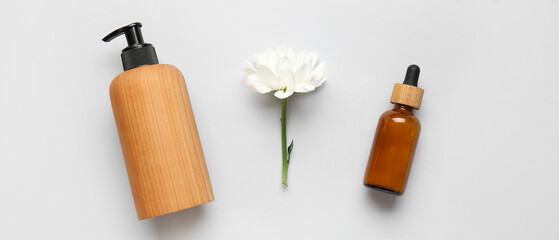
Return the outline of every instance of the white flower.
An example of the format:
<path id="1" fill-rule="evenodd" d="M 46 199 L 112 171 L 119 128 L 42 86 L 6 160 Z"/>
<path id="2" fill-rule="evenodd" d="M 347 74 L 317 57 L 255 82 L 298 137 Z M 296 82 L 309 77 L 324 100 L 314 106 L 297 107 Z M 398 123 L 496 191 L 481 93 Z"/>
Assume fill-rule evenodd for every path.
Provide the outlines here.
<path id="1" fill-rule="evenodd" d="M 304 93 L 312 91 L 317 87 L 321 86 L 326 79 L 323 69 L 325 65 L 325 61 L 317 65 L 317 52 L 296 51 L 295 53 L 291 48 L 279 48 L 276 50 L 269 49 L 265 52 L 254 56 L 255 67 L 249 63 L 249 67 L 245 68 L 246 77 L 244 81 L 247 86 L 257 92 L 263 94 L 274 90 L 276 98 L 284 99 L 290 96 L 295 92 Z"/>

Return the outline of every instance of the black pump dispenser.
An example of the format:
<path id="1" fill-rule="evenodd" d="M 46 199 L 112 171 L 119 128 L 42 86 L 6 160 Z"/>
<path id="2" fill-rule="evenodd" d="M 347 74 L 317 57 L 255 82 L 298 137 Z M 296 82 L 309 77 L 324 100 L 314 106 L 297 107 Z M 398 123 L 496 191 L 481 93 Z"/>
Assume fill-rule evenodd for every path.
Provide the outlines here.
<path id="1" fill-rule="evenodd" d="M 419 75 L 420 73 L 420 69 L 417 65 L 413 64 L 413 65 L 408 66 L 405 78 L 403 84 L 405 84 L 417 87 Z"/>
<path id="2" fill-rule="evenodd" d="M 121 35 L 124 34 L 127 40 L 128 46 L 122 50 L 121 57 L 123 65 L 124 71 L 146 65 L 159 64 L 155 50 L 152 44 L 144 43 L 143 37 L 141 31 L 142 23 L 136 22 L 120 28 L 112 32 L 102 39 L 103 41 L 108 42 Z"/>

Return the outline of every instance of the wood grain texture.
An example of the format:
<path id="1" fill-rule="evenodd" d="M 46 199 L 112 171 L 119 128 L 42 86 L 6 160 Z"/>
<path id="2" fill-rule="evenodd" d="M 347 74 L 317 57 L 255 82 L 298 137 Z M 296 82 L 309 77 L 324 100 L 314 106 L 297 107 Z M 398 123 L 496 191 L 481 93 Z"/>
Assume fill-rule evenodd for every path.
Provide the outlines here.
<path id="1" fill-rule="evenodd" d="M 158 64 L 136 68 L 122 73 L 113 80 L 110 87 L 110 95 L 115 119 L 138 217 L 139 220 L 155 217 L 200 205 L 214 200 L 213 192 L 186 85 L 183 77 L 179 70 L 170 65 Z"/>
<path id="2" fill-rule="evenodd" d="M 394 86 L 393 93 L 390 102 L 393 103 L 397 103 L 405 105 L 410 106 L 416 109 L 420 109 L 421 104 L 424 90 L 418 87 L 413 86 L 399 83 L 396 83 Z"/>

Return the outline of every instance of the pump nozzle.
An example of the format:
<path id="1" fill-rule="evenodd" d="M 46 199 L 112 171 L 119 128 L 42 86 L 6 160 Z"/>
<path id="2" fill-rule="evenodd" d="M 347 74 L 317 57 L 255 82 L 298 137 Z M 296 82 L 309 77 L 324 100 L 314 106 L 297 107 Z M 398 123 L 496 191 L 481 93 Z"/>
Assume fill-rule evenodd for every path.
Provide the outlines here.
<path id="1" fill-rule="evenodd" d="M 144 43 L 143 36 L 141 31 L 142 23 L 136 22 L 120 28 L 112 32 L 106 36 L 101 40 L 108 42 L 119 36 L 124 34 L 127 40 L 128 46 L 122 50 L 121 56 L 123 64 L 123 67 L 125 71 L 138 67 L 146 65 L 159 64 L 155 50 L 152 44 Z"/>

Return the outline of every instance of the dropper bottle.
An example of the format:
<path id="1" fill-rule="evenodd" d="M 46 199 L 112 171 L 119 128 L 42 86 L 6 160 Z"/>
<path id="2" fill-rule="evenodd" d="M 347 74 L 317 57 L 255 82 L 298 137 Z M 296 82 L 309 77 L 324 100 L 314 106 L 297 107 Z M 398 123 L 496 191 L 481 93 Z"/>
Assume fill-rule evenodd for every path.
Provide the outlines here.
<path id="1" fill-rule="evenodd" d="M 409 65 L 403 84 L 397 83 L 394 86 L 393 93 L 390 102 L 394 104 L 394 108 L 383 113 L 379 120 L 370 155 L 363 183 L 368 187 L 382 191 L 398 195 L 403 194 L 406 188 L 407 182 L 420 132 L 420 121 L 413 115 L 413 110 L 420 108 L 424 90 L 417 87 L 420 69 L 417 65 Z"/>

